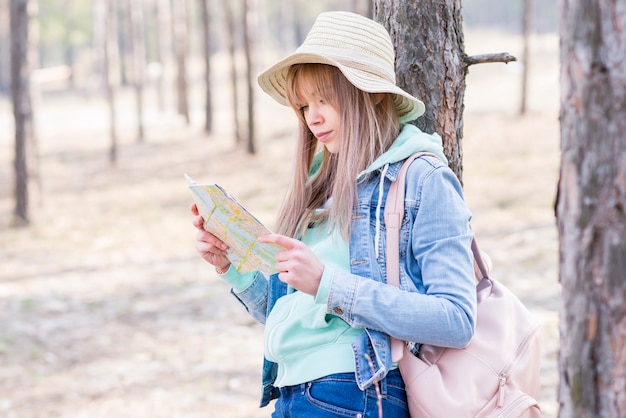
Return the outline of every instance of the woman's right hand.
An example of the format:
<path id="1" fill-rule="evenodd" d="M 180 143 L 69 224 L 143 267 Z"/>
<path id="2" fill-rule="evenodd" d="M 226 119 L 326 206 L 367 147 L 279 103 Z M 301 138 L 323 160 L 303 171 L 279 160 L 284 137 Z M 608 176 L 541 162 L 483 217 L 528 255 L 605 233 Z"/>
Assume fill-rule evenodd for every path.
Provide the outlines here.
<path id="1" fill-rule="evenodd" d="M 228 246 L 222 241 L 209 232 L 205 231 L 203 226 L 204 222 L 198 211 L 197 205 L 192 202 L 190 209 L 194 216 L 193 220 L 193 224 L 198 230 L 196 237 L 196 249 L 203 259 L 215 266 L 218 270 L 225 271 L 228 269 L 231 263 L 226 256 L 227 254 Z"/>

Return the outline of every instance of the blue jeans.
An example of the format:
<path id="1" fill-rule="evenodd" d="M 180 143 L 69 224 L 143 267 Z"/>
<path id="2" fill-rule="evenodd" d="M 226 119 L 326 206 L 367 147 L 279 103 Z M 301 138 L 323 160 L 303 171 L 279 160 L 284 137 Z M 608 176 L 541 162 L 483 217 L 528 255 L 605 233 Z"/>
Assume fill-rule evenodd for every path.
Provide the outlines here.
<path id="1" fill-rule="evenodd" d="M 378 398 L 374 384 L 364 391 L 358 389 L 354 373 L 343 373 L 330 375 L 313 381 L 298 385 L 280 388 L 280 395 L 275 404 L 275 410 L 272 414 L 271 418 L 315 418 L 330 417 L 375 418 L 408 418 L 409 416 L 404 385 L 399 370 L 391 370 L 382 381 L 378 383 L 382 402 L 382 416 L 379 415 Z"/>

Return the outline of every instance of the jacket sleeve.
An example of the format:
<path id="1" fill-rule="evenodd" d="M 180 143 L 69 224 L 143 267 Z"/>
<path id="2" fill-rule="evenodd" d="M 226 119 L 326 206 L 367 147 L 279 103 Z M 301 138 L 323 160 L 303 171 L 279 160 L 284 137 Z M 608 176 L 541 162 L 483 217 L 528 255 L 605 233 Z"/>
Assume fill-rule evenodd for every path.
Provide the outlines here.
<path id="1" fill-rule="evenodd" d="M 268 280 L 261 272 L 254 272 L 241 274 L 231 266 L 227 272 L 219 277 L 232 286 L 231 292 L 244 306 L 250 315 L 258 321 L 264 324 L 266 319 L 267 311 L 268 289 Z"/>
<path id="2" fill-rule="evenodd" d="M 429 171 L 419 182 L 410 184 L 418 184 L 416 210 L 410 230 L 409 243 L 404 260 L 407 274 L 414 285 L 412 293 L 375 280 L 340 271 L 333 272 L 327 304 L 328 313 L 340 316 L 352 326 L 373 329 L 403 340 L 457 348 L 465 347 L 472 338 L 475 324 L 476 304 L 475 281 L 471 248 L 472 233 L 469 227 L 470 213 L 463 200 L 461 187 L 453 172 L 441 164 Z"/>

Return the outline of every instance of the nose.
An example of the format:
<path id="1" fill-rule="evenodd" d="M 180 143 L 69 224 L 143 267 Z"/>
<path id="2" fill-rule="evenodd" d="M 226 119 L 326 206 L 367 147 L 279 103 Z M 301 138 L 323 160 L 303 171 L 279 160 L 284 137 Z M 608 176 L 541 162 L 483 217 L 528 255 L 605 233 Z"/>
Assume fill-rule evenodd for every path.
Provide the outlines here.
<path id="1" fill-rule="evenodd" d="M 321 114 L 316 106 L 312 106 L 310 105 L 307 110 L 305 116 L 307 123 L 309 126 L 317 124 L 321 122 L 322 120 Z"/>

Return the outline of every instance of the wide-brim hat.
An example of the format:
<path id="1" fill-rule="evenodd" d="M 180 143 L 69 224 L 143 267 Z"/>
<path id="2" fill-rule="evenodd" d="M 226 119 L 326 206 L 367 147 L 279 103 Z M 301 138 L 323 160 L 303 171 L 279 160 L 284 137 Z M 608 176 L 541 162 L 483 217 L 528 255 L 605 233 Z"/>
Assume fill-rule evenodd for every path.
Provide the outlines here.
<path id="1" fill-rule="evenodd" d="M 424 103 L 403 90 L 396 85 L 395 68 L 395 53 L 389 34 L 383 26 L 363 16 L 349 12 L 334 12 L 320 13 L 302 45 L 292 54 L 281 60 L 259 75 L 258 82 L 261 88 L 282 105 L 289 105 L 286 95 L 286 78 L 290 67 L 295 64 L 314 63 L 331 65 L 337 67 L 353 86 L 370 93 L 391 93 L 401 124 L 416 119 L 424 113 L 425 108 Z"/>

